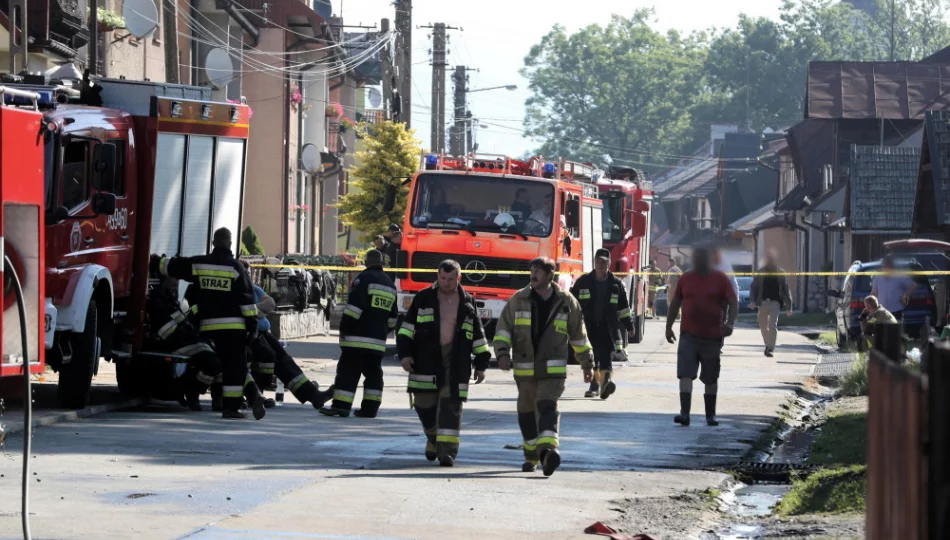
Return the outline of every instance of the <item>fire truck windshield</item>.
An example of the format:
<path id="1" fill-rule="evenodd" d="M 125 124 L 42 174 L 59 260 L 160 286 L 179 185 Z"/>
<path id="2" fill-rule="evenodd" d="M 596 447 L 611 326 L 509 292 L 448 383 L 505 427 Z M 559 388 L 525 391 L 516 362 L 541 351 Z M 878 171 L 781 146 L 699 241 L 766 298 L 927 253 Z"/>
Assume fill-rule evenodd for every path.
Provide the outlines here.
<path id="1" fill-rule="evenodd" d="M 624 234 L 622 227 L 623 222 L 624 204 L 624 197 L 622 193 L 602 193 L 602 198 L 604 205 L 604 210 L 602 214 L 602 227 L 603 241 L 606 243 L 618 243 L 623 240 Z"/>
<path id="2" fill-rule="evenodd" d="M 546 237 L 551 234 L 553 209 L 554 187 L 548 182 L 475 175 L 453 175 L 434 173 L 423 173 L 418 178 L 411 218 L 411 223 L 414 227 L 427 228 L 457 228 L 472 231 L 485 231 L 511 233 L 528 236 Z"/>

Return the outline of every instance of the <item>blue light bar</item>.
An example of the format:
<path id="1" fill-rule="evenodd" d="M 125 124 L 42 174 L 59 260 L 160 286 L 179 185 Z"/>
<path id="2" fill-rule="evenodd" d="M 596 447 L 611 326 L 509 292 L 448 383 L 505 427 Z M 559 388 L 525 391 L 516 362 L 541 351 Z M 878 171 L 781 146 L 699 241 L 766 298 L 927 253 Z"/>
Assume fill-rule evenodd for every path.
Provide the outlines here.
<path id="1" fill-rule="evenodd" d="M 438 164 L 438 156 L 434 154 L 430 154 L 426 156 L 425 160 L 427 165 L 432 165 L 434 166 Z"/>
<path id="2" fill-rule="evenodd" d="M 545 163 L 543 167 L 543 173 L 548 174 L 552 174 L 552 175 L 556 173 L 556 165 L 552 163 Z"/>
<path id="3" fill-rule="evenodd" d="M 22 105 L 29 106 L 33 105 L 33 100 L 22 96 L 4 94 L 4 103 L 10 105 Z M 41 106 L 55 105 L 55 101 L 53 95 L 53 91 L 45 90 L 38 91 L 30 90 L 36 92 L 39 96 L 37 104 Z"/>

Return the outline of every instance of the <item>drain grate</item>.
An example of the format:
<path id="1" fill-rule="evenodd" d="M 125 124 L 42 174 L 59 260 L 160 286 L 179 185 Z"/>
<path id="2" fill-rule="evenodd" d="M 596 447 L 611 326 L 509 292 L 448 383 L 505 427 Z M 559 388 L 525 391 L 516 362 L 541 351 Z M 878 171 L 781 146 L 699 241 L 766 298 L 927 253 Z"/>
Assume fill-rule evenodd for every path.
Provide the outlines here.
<path id="1" fill-rule="evenodd" d="M 747 461 L 740 461 L 734 466 L 734 470 L 745 483 L 757 483 L 761 482 L 774 483 L 785 483 L 790 482 L 792 477 L 801 478 L 807 477 L 817 469 L 817 466 L 786 463 L 774 463 Z"/>
<path id="2" fill-rule="evenodd" d="M 824 354 L 820 355 L 818 363 L 813 366 L 812 375 L 817 378 L 838 378 L 845 374 L 851 366 L 857 359 L 859 355 L 852 353 L 832 353 L 830 354 Z"/>

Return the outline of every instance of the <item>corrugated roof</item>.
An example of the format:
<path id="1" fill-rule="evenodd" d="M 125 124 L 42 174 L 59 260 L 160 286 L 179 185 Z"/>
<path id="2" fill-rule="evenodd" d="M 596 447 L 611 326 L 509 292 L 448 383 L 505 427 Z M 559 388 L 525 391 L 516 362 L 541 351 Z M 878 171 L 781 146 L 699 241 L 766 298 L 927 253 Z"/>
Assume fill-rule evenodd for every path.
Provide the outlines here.
<path id="1" fill-rule="evenodd" d="M 914 148 L 898 147 L 857 146 L 852 149 L 852 158 L 850 184 L 850 226 L 852 231 L 865 230 L 910 230 L 912 225 L 914 200 L 916 191 L 919 162 L 919 150 Z"/>
<path id="2" fill-rule="evenodd" d="M 661 197 L 674 200 L 688 195 L 705 196 L 715 190 L 715 185 L 710 188 L 706 185 L 711 182 L 715 184 L 718 170 L 718 164 L 712 161 L 700 163 L 700 165 L 687 168 L 682 175 L 672 179 L 661 188 L 657 188 L 657 192 Z"/>
<path id="3" fill-rule="evenodd" d="M 848 119 L 868 119 L 885 118 L 895 120 L 922 119 L 927 110 L 950 108 L 950 65 L 912 62 L 810 62 L 808 68 L 805 111 L 805 118 Z"/>

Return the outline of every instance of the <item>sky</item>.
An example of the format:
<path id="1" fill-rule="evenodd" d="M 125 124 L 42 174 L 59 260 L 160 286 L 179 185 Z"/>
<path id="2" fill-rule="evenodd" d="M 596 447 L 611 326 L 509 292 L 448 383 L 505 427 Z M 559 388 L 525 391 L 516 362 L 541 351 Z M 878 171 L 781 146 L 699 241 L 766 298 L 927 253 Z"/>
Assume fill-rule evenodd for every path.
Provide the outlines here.
<path id="1" fill-rule="evenodd" d="M 458 64 L 480 70 L 470 73 L 469 89 L 515 84 L 518 90 L 494 90 L 470 94 L 469 107 L 474 116 L 492 124 L 478 128 L 476 138 L 481 152 L 518 156 L 539 146 L 539 142 L 523 137 L 522 130 L 526 99 L 530 96 L 526 80 L 519 75 L 526 53 L 557 23 L 573 32 L 590 24 L 607 24 L 612 14 L 630 15 L 638 8 L 655 7 L 657 26 L 662 29 L 675 29 L 687 32 L 715 27 L 733 27 L 741 14 L 777 18 L 781 0 L 586 0 L 582 2 L 567 2 L 563 0 L 483 0 L 476 2 L 457 0 L 413 0 L 413 103 L 412 126 L 426 149 L 430 147 L 430 113 L 432 72 L 429 63 L 431 42 L 428 29 L 418 27 L 438 22 L 462 28 L 449 31 L 448 73 Z M 330 0 L 335 14 L 343 16 L 345 24 L 363 24 L 371 26 L 383 18 L 394 19 L 394 8 L 390 0 Z M 447 123 L 451 123 L 452 83 L 447 82 Z"/>

